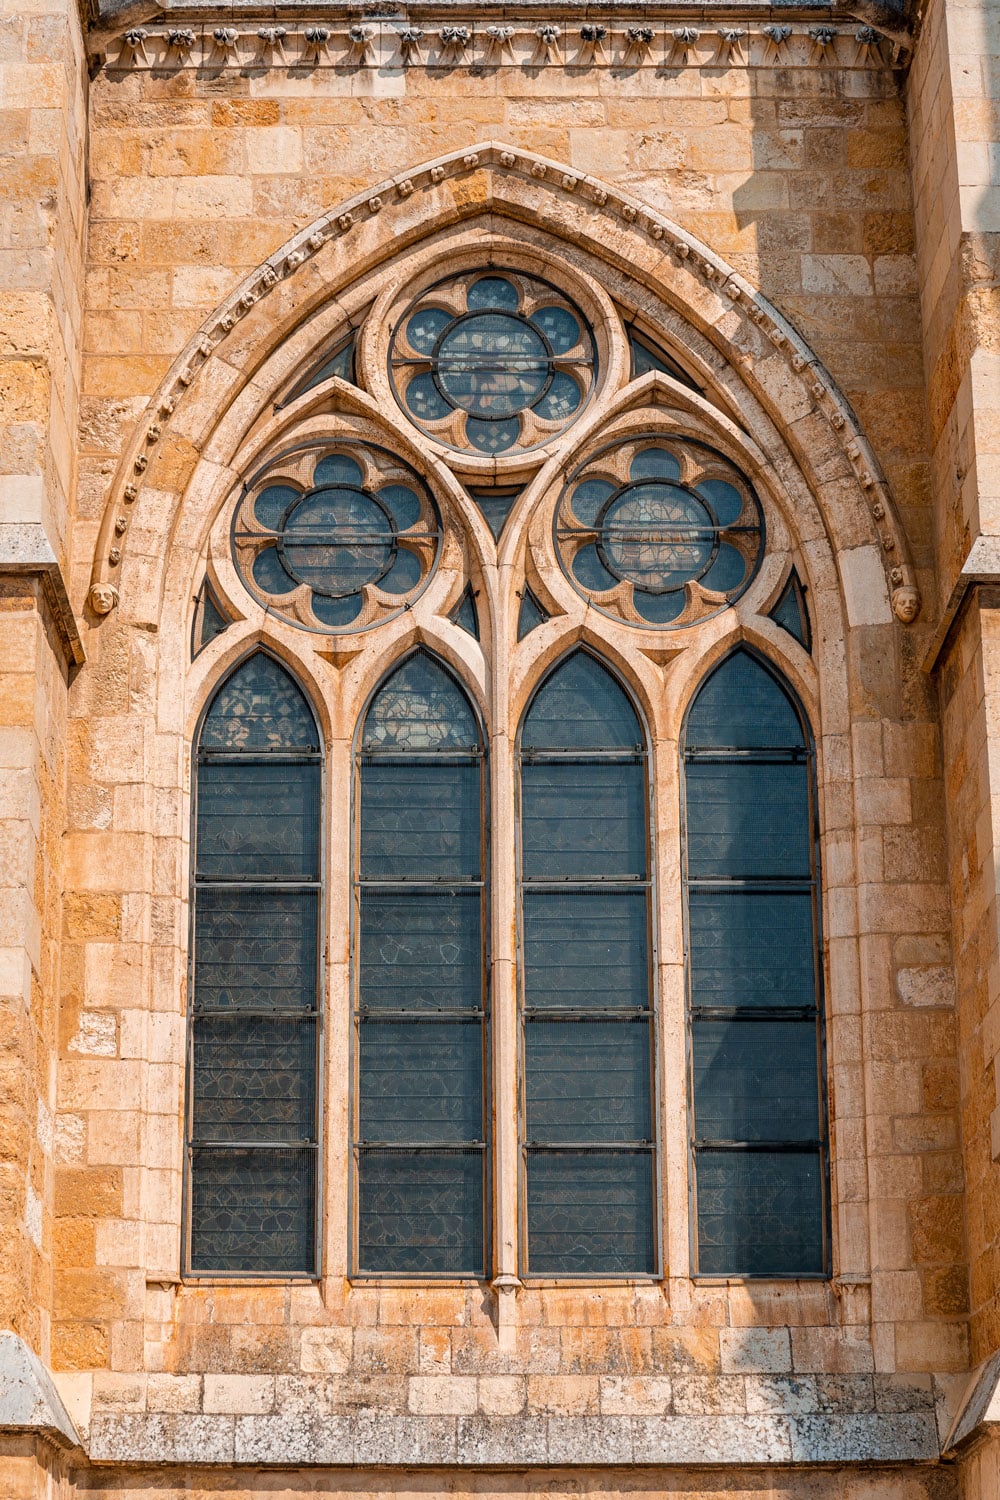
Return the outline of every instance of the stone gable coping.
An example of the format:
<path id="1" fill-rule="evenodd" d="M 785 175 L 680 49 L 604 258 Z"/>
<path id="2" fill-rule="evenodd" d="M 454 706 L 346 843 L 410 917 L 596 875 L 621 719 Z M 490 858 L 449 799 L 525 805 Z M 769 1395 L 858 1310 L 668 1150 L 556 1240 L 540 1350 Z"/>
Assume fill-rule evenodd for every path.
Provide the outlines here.
<path id="1" fill-rule="evenodd" d="M 65 1449 L 80 1448 L 81 1441 L 50 1376 L 42 1363 L 21 1338 L 12 1331 L 0 1332 L 0 1432 L 31 1432 Z"/>
<path id="2" fill-rule="evenodd" d="M 636 198 L 593 177 L 519 147 L 488 141 L 432 159 L 345 200 L 296 234 L 246 278 L 206 320 L 180 353 L 150 402 L 148 412 L 120 461 L 97 541 L 88 600 L 96 615 L 107 615 L 117 605 L 130 520 L 152 454 L 169 434 L 171 419 L 242 318 L 273 289 L 286 282 L 331 240 L 345 237 L 378 215 L 390 218 L 403 206 L 412 221 L 411 197 L 418 191 L 428 192 L 445 180 L 481 172 L 515 174 L 545 188 L 555 196 L 571 194 L 585 199 L 630 231 L 658 243 L 681 269 L 726 299 L 747 332 L 721 330 L 721 312 L 714 331 L 729 344 L 727 355 L 751 381 L 758 366 L 763 372 L 775 356 L 793 378 L 789 423 L 812 411 L 826 422 L 848 460 L 872 523 L 873 538 L 880 549 L 887 589 L 899 620 L 909 625 L 919 613 L 920 599 L 908 543 L 881 467 L 850 406 L 828 371 L 795 328 L 761 292 L 701 241 Z M 757 358 L 753 329 L 766 336 L 770 353 Z M 386 223 L 387 243 L 391 244 L 392 228 Z"/>

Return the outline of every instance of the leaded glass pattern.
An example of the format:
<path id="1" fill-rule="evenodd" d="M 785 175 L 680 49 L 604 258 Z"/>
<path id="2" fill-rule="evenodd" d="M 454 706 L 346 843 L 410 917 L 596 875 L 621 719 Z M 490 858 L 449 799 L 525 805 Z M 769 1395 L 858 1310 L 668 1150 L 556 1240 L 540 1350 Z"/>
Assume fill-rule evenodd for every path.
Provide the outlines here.
<path id="1" fill-rule="evenodd" d="M 348 437 L 305 444 L 274 459 L 249 481 L 233 516 L 232 543 L 237 566 L 248 592 L 275 614 L 306 630 L 331 633 L 362 630 L 392 617 L 414 602 L 432 573 L 440 548 L 440 521 L 431 493 L 411 466 L 386 449 Z"/>
<path id="2" fill-rule="evenodd" d="M 334 351 L 322 358 L 307 375 L 293 386 L 290 394 L 278 404 L 278 410 L 288 405 L 302 395 L 335 377 L 356 385 L 355 372 L 356 338 L 353 333 L 347 340 L 341 342 Z"/>
<path id="3" fill-rule="evenodd" d="M 202 724 L 196 755 L 194 853 L 192 891 L 192 997 L 189 1023 L 188 1208 L 187 1268 L 191 1274 L 316 1274 L 321 853 L 321 747 L 315 718 L 304 695 L 285 668 L 266 652 L 257 652 L 237 667 L 217 690 Z"/>
<path id="4" fill-rule="evenodd" d="M 357 761 L 355 1004 L 357 1083 L 354 1114 L 357 1229 L 356 1271 L 362 1275 L 483 1275 L 486 1263 L 486 1141 L 485 1052 L 487 1032 L 485 797 L 484 745 L 475 714 L 465 693 L 437 659 L 419 650 L 394 670 L 375 693 L 362 723 Z"/>
<path id="5" fill-rule="evenodd" d="M 389 357 L 390 383 L 403 411 L 421 430 L 449 448 L 487 456 L 498 456 L 533 449 L 565 430 L 585 406 L 594 386 L 597 362 L 595 342 L 583 313 L 556 286 L 521 272 L 494 269 L 488 273 L 453 276 L 427 289 L 405 309 L 392 330 Z"/>
<path id="6" fill-rule="evenodd" d="M 640 628 L 680 628 L 706 619 L 731 605 L 747 588 L 759 566 L 764 540 L 763 514 L 750 482 L 726 457 L 700 442 L 667 434 L 645 433 L 606 446 L 582 462 L 566 482 L 555 516 L 555 540 L 563 569 L 576 590 L 600 611 Z"/>
<path id="7" fill-rule="evenodd" d="M 696 1214 L 694 1248 L 696 1272 L 710 1276 L 817 1276 L 827 1271 L 826 1186 L 827 1135 L 822 1082 L 822 1029 L 818 934 L 819 878 L 815 833 L 815 760 L 802 712 L 776 671 L 746 649 L 728 655 L 703 684 L 687 717 L 683 750 L 686 837 L 685 858 L 691 1075 L 691 1132 Z"/>
<path id="8" fill-rule="evenodd" d="M 666 374 L 691 389 L 700 390 L 700 388 L 687 372 L 673 359 L 649 340 L 630 329 L 628 337 L 632 379 L 636 379 L 651 371 L 655 371 Z"/>
<path id="9" fill-rule="evenodd" d="M 216 638 L 228 628 L 231 622 L 224 612 L 207 576 L 203 581 L 196 597 L 194 616 L 192 624 L 191 655 L 192 661 Z"/>
<path id="10" fill-rule="evenodd" d="M 811 651 L 811 629 L 804 588 L 793 566 L 780 596 L 770 613 L 770 617 L 802 645 L 806 651 Z"/>
<path id="11" fill-rule="evenodd" d="M 644 1276 L 656 1271 L 649 834 L 645 734 L 629 698 L 610 672 L 587 652 L 577 651 L 558 665 L 535 694 L 524 719 L 519 742 L 521 841 L 520 893 L 522 1060 L 522 1208 L 528 1276 Z"/>

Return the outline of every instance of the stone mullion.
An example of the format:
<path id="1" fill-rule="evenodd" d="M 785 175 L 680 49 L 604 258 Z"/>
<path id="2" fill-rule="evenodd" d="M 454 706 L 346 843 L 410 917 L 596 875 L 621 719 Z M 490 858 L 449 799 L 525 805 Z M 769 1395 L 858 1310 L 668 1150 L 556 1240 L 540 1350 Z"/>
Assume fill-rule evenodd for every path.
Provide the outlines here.
<path id="1" fill-rule="evenodd" d="M 499 1301 L 502 1309 L 514 1299 L 502 1289 L 518 1276 L 519 1119 L 516 882 L 516 819 L 514 741 L 517 726 L 510 723 L 509 675 L 514 623 L 501 617 L 493 631 L 494 655 L 490 685 L 489 766 L 491 893 L 490 942 L 491 970 L 491 1030 L 493 1135 L 494 1275 L 500 1279 Z M 520 598 L 515 588 L 504 586 L 497 590 L 498 612 L 515 614 Z M 500 575 L 505 586 L 510 573 L 505 568 Z"/>

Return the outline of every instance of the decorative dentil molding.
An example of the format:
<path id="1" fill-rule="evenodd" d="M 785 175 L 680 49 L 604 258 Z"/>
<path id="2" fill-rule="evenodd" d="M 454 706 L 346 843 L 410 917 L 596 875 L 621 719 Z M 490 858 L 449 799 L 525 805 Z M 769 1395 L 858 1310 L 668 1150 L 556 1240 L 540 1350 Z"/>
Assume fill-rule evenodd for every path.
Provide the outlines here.
<path id="1" fill-rule="evenodd" d="M 129 527 L 149 463 L 202 367 L 211 360 L 241 319 L 274 288 L 291 277 L 330 240 L 349 236 L 374 216 L 407 202 L 416 191 L 429 191 L 445 180 L 484 170 L 522 175 L 558 194 L 574 194 L 660 246 L 685 271 L 729 300 L 734 311 L 767 340 L 768 355 L 780 355 L 843 450 L 865 499 L 881 552 L 893 612 L 903 625 L 912 623 L 920 612 L 921 600 L 906 538 L 876 456 L 834 380 L 796 330 L 763 294 L 695 237 L 625 192 L 525 149 L 489 141 L 424 163 L 344 201 L 303 229 L 246 278 L 209 317 L 180 353 L 150 402 L 149 413 L 122 457 L 98 538 L 88 600 L 95 615 L 107 615 L 119 604 L 121 569 Z M 749 335 L 741 346 L 740 362 L 749 377 L 758 359 Z"/>

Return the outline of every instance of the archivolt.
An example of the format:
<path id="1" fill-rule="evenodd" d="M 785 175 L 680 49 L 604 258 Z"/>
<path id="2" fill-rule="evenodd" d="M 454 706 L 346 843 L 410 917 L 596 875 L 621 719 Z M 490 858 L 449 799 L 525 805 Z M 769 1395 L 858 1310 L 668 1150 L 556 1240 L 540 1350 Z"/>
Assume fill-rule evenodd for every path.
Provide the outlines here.
<path id="1" fill-rule="evenodd" d="M 522 149 L 488 143 L 435 159 L 340 205 L 291 239 L 240 285 L 208 319 L 174 362 L 122 458 L 101 527 L 92 571 L 91 606 L 105 614 L 124 596 L 132 619 L 158 619 L 167 557 L 181 503 L 199 462 L 209 459 L 216 474 L 227 463 L 273 391 L 257 374 L 281 343 L 309 316 L 347 291 L 358 278 L 415 243 L 481 216 L 533 226 L 603 262 L 662 299 L 722 357 L 764 422 L 772 426 L 816 497 L 840 576 L 849 623 L 887 623 L 889 597 L 901 620 L 914 619 L 918 598 L 907 542 L 877 460 L 835 382 L 795 329 L 756 289 L 692 235 L 617 189 Z M 881 603 L 870 596 L 881 575 L 886 581 Z M 129 547 L 134 515 L 142 545 Z M 219 426 L 238 402 L 241 418 Z"/>

